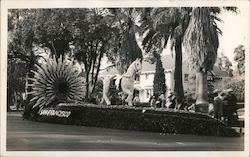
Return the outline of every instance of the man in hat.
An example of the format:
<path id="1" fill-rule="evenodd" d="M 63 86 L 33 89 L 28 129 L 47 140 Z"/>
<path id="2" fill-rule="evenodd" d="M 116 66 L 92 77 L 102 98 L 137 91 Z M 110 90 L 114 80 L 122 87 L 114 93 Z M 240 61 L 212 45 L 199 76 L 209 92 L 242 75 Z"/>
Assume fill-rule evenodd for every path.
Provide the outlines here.
<path id="1" fill-rule="evenodd" d="M 165 107 L 166 101 L 164 94 L 162 94 L 158 97 L 159 105 L 162 109 L 163 108 Z"/>
<path id="2" fill-rule="evenodd" d="M 176 99 L 175 95 L 171 92 L 169 96 L 168 95 L 168 100 L 170 103 L 169 108 L 174 109 L 176 106 Z"/>
<path id="3" fill-rule="evenodd" d="M 236 122 L 238 118 L 237 111 L 237 99 L 234 93 L 233 94 L 233 89 L 231 88 L 227 90 L 225 91 L 227 91 L 227 95 L 225 99 L 226 101 L 227 99 L 228 105 L 228 125 L 231 126 Z"/>

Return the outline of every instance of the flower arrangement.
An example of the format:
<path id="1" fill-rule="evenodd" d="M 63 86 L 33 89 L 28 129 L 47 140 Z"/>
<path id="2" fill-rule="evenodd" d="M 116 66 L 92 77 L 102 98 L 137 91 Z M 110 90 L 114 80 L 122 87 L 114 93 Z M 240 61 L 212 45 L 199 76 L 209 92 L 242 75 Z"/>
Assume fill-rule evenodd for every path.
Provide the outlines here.
<path id="1" fill-rule="evenodd" d="M 85 92 L 84 79 L 83 77 L 79 76 L 80 72 L 76 66 L 73 60 L 69 60 L 66 58 L 61 57 L 57 59 L 53 56 L 52 58 L 48 58 L 45 63 L 40 66 L 36 66 L 38 71 L 33 71 L 34 75 L 34 78 L 27 78 L 33 83 L 28 84 L 33 90 L 27 93 L 32 95 L 31 102 L 34 102 L 33 108 L 37 107 L 42 108 L 52 104 L 52 102 L 56 102 L 56 104 L 63 102 L 75 102 L 83 100 Z"/>

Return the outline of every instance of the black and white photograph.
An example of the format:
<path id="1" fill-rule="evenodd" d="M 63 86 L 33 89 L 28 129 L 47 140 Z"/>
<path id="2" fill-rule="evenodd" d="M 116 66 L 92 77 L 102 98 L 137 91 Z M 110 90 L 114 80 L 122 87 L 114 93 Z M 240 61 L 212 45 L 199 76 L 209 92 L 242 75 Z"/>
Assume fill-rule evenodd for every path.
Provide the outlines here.
<path id="1" fill-rule="evenodd" d="M 76 1 L 38 1 L 34 0 L 28 1 L 2 0 L 1 5 L 1 90 L 0 94 L 1 106 L 1 151 L 0 156 L 7 157 L 35 156 L 39 157 L 56 156 L 148 156 L 185 156 L 194 157 L 198 156 L 221 157 L 228 156 L 249 157 L 249 69 L 249 39 L 250 17 L 249 12 L 250 6 L 248 0 L 236 1 L 215 1 L 211 3 L 204 1 L 188 1 L 181 3 L 180 1 L 146 0 L 139 1 L 134 0 L 122 1 L 107 0 L 89 1 L 80 0 Z"/>

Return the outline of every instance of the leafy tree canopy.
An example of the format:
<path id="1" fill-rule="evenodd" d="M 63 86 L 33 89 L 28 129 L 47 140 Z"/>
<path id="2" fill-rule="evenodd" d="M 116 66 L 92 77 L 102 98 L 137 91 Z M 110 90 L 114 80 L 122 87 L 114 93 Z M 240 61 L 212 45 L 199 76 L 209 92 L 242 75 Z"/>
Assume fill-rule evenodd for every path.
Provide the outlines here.
<path id="1" fill-rule="evenodd" d="M 217 58 L 216 63 L 215 63 L 221 70 L 226 71 L 229 75 L 231 78 L 233 75 L 233 73 L 232 64 L 227 56 L 225 56 L 222 52 L 222 56 Z"/>
<path id="2" fill-rule="evenodd" d="M 245 71 L 245 49 L 244 45 L 238 45 L 240 46 L 236 47 L 234 51 L 235 55 L 234 59 L 237 63 L 237 70 L 239 75 L 244 75 Z"/>
<path id="3" fill-rule="evenodd" d="M 194 69 L 198 70 L 202 69 L 203 71 L 207 71 L 212 70 L 217 56 L 217 51 L 219 44 L 218 37 L 218 33 L 221 33 L 220 32 L 215 22 L 215 20 L 219 20 L 209 11 L 209 8 L 194 8 L 192 12 L 192 16 L 188 27 L 186 31 L 184 39 L 185 51 L 187 53 L 189 62 L 189 66 Z"/>
<path id="4" fill-rule="evenodd" d="M 68 55 L 78 60 L 78 62 L 84 66 L 84 71 L 88 88 L 86 94 L 88 98 L 95 86 L 100 67 L 101 60 L 104 55 L 110 56 L 119 68 L 118 62 L 120 65 L 121 63 L 120 70 L 126 70 L 126 67 L 136 58 L 142 58 L 141 50 L 137 44 L 135 37 L 132 9 L 108 9 L 104 8 L 76 9 L 66 9 L 14 9 L 9 11 L 9 30 L 10 36 L 8 53 L 9 59 L 18 58 L 25 61 L 30 67 L 28 71 L 32 70 L 36 63 L 39 67 L 38 60 L 40 56 L 37 51 L 40 48 L 47 50 L 51 55 L 55 55 L 56 57 Z"/>

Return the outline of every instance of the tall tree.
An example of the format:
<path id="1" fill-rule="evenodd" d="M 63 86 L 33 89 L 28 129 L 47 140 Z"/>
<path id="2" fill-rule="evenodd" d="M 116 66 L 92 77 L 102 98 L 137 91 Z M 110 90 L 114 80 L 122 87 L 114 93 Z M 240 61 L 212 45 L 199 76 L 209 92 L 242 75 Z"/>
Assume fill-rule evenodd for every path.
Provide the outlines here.
<path id="1" fill-rule="evenodd" d="M 86 98 L 89 99 L 93 93 L 94 89 L 96 85 L 97 79 L 100 70 L 101 62 L 103 55 L 110 51 L 108 50 L 112 47 L 112 43 L 110 41 L 115 35 L 118 29 L 110 27 L 112 24 L 107 16 L 102 14 L 102 13 L 95 9 L 89 9 L 87 13 L 83 15 L 89 18 L 84 18 L 82 14 L 78 14 L 75 18 L 77 22 L 74 23 L 74 31 L 75 29 L 73 44 L 74 48 L 73 49 L 75 58 L 81 63 L 83 63 L 86 80 Z"/>
<path id="2" fill-rule="evenodd" d="M 182 80 L 182 44 L 184 33 L 188 25 L 189 19 L 189 14 L 192 10 L 189 8 L 175 8 L 160 8 L 146 9 L 144 13 L 142 18 L 144 22 L 142 22 L 142 26 L 144 31 L 143 33 L 147 33 L 142 43 L 147 52 L 149 52 L 153 45 L 159 47 L 159 51 L 162 51 L 163 48 L 167 46 L 168 40 L 172 41 L 171 42 L 171 49 L 175 51 L 175 56 L 174 85 L 174 90 L 175 94 L 179 97 L 184 97 L 183 85 Z"/>
<path id="3" fill-rule="evenodd" d="M 161 96 L 159 95 L 164 94 L 165 96 L 166 90 L 166 83 L 164 69 L 162 66 L 162 63 L 160 54 L 159 54 L 155 52 L 156 64 L 154 77 L 153 86 L 153 92 L 155 96 Z"/>
<path id="4" fill-rule="evenodd" d="M 207 72 L 213 69 L 213 66 L 216 60 L 217 54 L 217 50 L 219 45 L 218 36 L 219 30 L 215 22 L 216 19 L 218 19 L 210 10 L 209 8 L 200 7 L 192 8 L 192 15 L 187 29 L 184 38 L 184 42 L 185 52 L 187 53 L 189 61 L 189 65 L 191 68 L 196 70 L 196 111 L 201 112 L 208 113 L 208 97 L 207 76 Z"/>
<path id="5" fill-rule="evenodd" d="M 245 49 L 244 45 L 238 45 L 240 46 L 236 47 L 234 51 L 235 55 L 234 59 L 237 63 L 237 70 L 239 75 L 243 75 L 244 77 L 245 71 Z"/>

